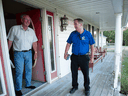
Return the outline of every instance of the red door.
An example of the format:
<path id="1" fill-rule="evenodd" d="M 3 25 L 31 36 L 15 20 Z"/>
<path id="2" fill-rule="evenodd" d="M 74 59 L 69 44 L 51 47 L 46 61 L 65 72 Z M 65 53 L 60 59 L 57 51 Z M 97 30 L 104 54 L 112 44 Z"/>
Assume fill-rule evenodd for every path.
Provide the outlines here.
<path id="1" fill-rule="evenodd" d="M 56 53 L 55 55 L 56 51 L 55 49 L 56 49 L 55 45 L 56 47 L 55 42 L 55 35 L 54 22 L 54 14 L 51 12 L 47 11 L 47 15 L 48 25 L 47 24 L 48 28 L 47 30 L 48 34 L 48 38 L 49 40 L 48 41 L 50 42 L 48 42 L 50 46 L 50 54 L 51 68 L 51 79 L 53 79 L 57 77 L 57 70 L 56 57 Z"/>
<path id="2" fill-rule="evenodd" d="M 21 23 L 21 19 L 20 18 L 21 14 L 25 14 L 29 15 L 33 22 L 35 29 L 36 35 L 38 39 L 38 47 L 37 45 L 38 49 L 38 56 L 37 54 L 38 57 L 36 66 L 32 69 L 32 80 L 35 80 L 45 82 L 46 80 L 44 72 L 45 72 L 44 61 L 44 56 L 42 46 L 43 44 L 42 39 L 43 41 L 42 36 L 42 29 L 40 19 L 40 9 L 35 9 L 27 12 L 21 13 L 20 13 L 16 15 L 17 24 L 20 25 Z"/>

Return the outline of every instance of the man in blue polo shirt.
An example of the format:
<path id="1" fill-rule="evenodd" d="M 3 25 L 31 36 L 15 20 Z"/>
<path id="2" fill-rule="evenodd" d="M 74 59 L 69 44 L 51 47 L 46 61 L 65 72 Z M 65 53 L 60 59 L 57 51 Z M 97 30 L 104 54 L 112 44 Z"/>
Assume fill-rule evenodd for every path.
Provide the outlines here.
<path id="1" fill-rule="evenodd" d="M 68 55 L 68 51 L 72 43 L 72 47 L 71 64 L 72 80 L 72 89 L 70 91 L 71 94 L 75 92 L 78 88 L 78 84 L 77 80 L 78 74 L 78 67 L 80 67 L 84 76 L 84 83 L 85 91 L 85 95 L 88 96 L 90 95 L 90 88 L 89 84 L 90 86 L 89 71 L 89 59 L 91 64 L 94 60 L 94 53 L 93 48 L 94 50 L 94 45 L 93 45 L 95 42 L 90 32 L 85 30 L 84 28 L 83 30 L 83 20 L 79 18 L 76 19 L 74 19 L 74 26 L 76 30 L 71 33 L 67 41 L 67 45 L 66 46 L 64 55 L 64 59 L 66 59 Z M 91 57 L 90 59 L 88 53 L 89 51 L 89 45 L 91 45 Z"/>

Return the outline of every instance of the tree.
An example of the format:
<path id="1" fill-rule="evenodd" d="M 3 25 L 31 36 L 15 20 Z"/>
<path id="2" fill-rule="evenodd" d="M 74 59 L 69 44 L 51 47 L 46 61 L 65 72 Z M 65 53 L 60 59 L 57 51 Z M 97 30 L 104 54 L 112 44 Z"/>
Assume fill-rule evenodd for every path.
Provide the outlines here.
<path id="1" fill-rule="evenodd" d="M 107 37 L 108 44 L 109 43 L 115 43 L 115 31 L 105 31 L 104 30 L 103 35 Z M 124 31 L 123 34 L 123 44 L 124 46 L 128 46 L 128 29 Z"/>
<path id="2" fill-rule="evenodd" d="M 128 46 L 128 29 L 124 31 L 123 34 L 123 44 L 124 46 Z"/>
<path id="3" fill-rule="evenodd" d="M 115 43 L 115 31 L 105 31 L 104 30 L 103 35 L 107 37 L 107 39 L 105 39 L 109 42 L 107 43 Z"/>

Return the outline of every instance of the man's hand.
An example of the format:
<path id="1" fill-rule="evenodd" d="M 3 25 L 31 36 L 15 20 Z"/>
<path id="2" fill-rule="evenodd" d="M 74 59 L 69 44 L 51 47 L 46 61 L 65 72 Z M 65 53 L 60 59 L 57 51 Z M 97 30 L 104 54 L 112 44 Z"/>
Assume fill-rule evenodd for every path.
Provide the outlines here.
<path id="1" fill-rule="evenodd" d="M 64 59 L 66 60 L 68 55 L 66 52 L 64 55 Z"/>
<path id="2" fill-rule="evenodd" d="M 93 63 L 94 61 L 94 45 L 91 45 L 91 56 L 90 63 Z"/>
<path id="3" fill-rule="evenodd" d="M 65 61 L 66 60 L 68 55 L 68 51 L 71 45 L 72 44 L 67 43 L 65 50 L 64 57 Z"/>
<path id="4" fill-rule="evenodd" d="M 90 61 L 90 63 L 93 63 L 94 62 L 94 58 L 91 58 Z"/>
<path id="5" fill-rule="evenodd" d="M 34 42 L 33 44 L 33 48 L 35 52 L 34 56 L 34 60 L 38 59 L 37 58 L 37 42 Z"/>
<path id="6" fill-rule="evenodd" d="M 34 56 L 34 60 L 38 59 L 37 58 L 37 52 L 35 52 Z"/>
<path id="7" fill-rule="evenodd" d="M 12 43 L 13 41 L 8 40 L 8 49 L 9 51 L 12 45 Z"/>

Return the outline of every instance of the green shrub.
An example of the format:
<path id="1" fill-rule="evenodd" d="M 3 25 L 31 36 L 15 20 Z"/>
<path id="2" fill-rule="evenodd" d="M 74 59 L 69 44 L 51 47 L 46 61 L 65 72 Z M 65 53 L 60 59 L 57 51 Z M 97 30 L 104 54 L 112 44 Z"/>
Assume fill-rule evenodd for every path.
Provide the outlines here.
<path id="1" fill-rule="evenodd" d="M 122 66 L 121 79 L 121 93 L 126 94 L 128 94 L 128 51 L 125 50 L 123 53 L 124 53 L 123 56 Z"/>

